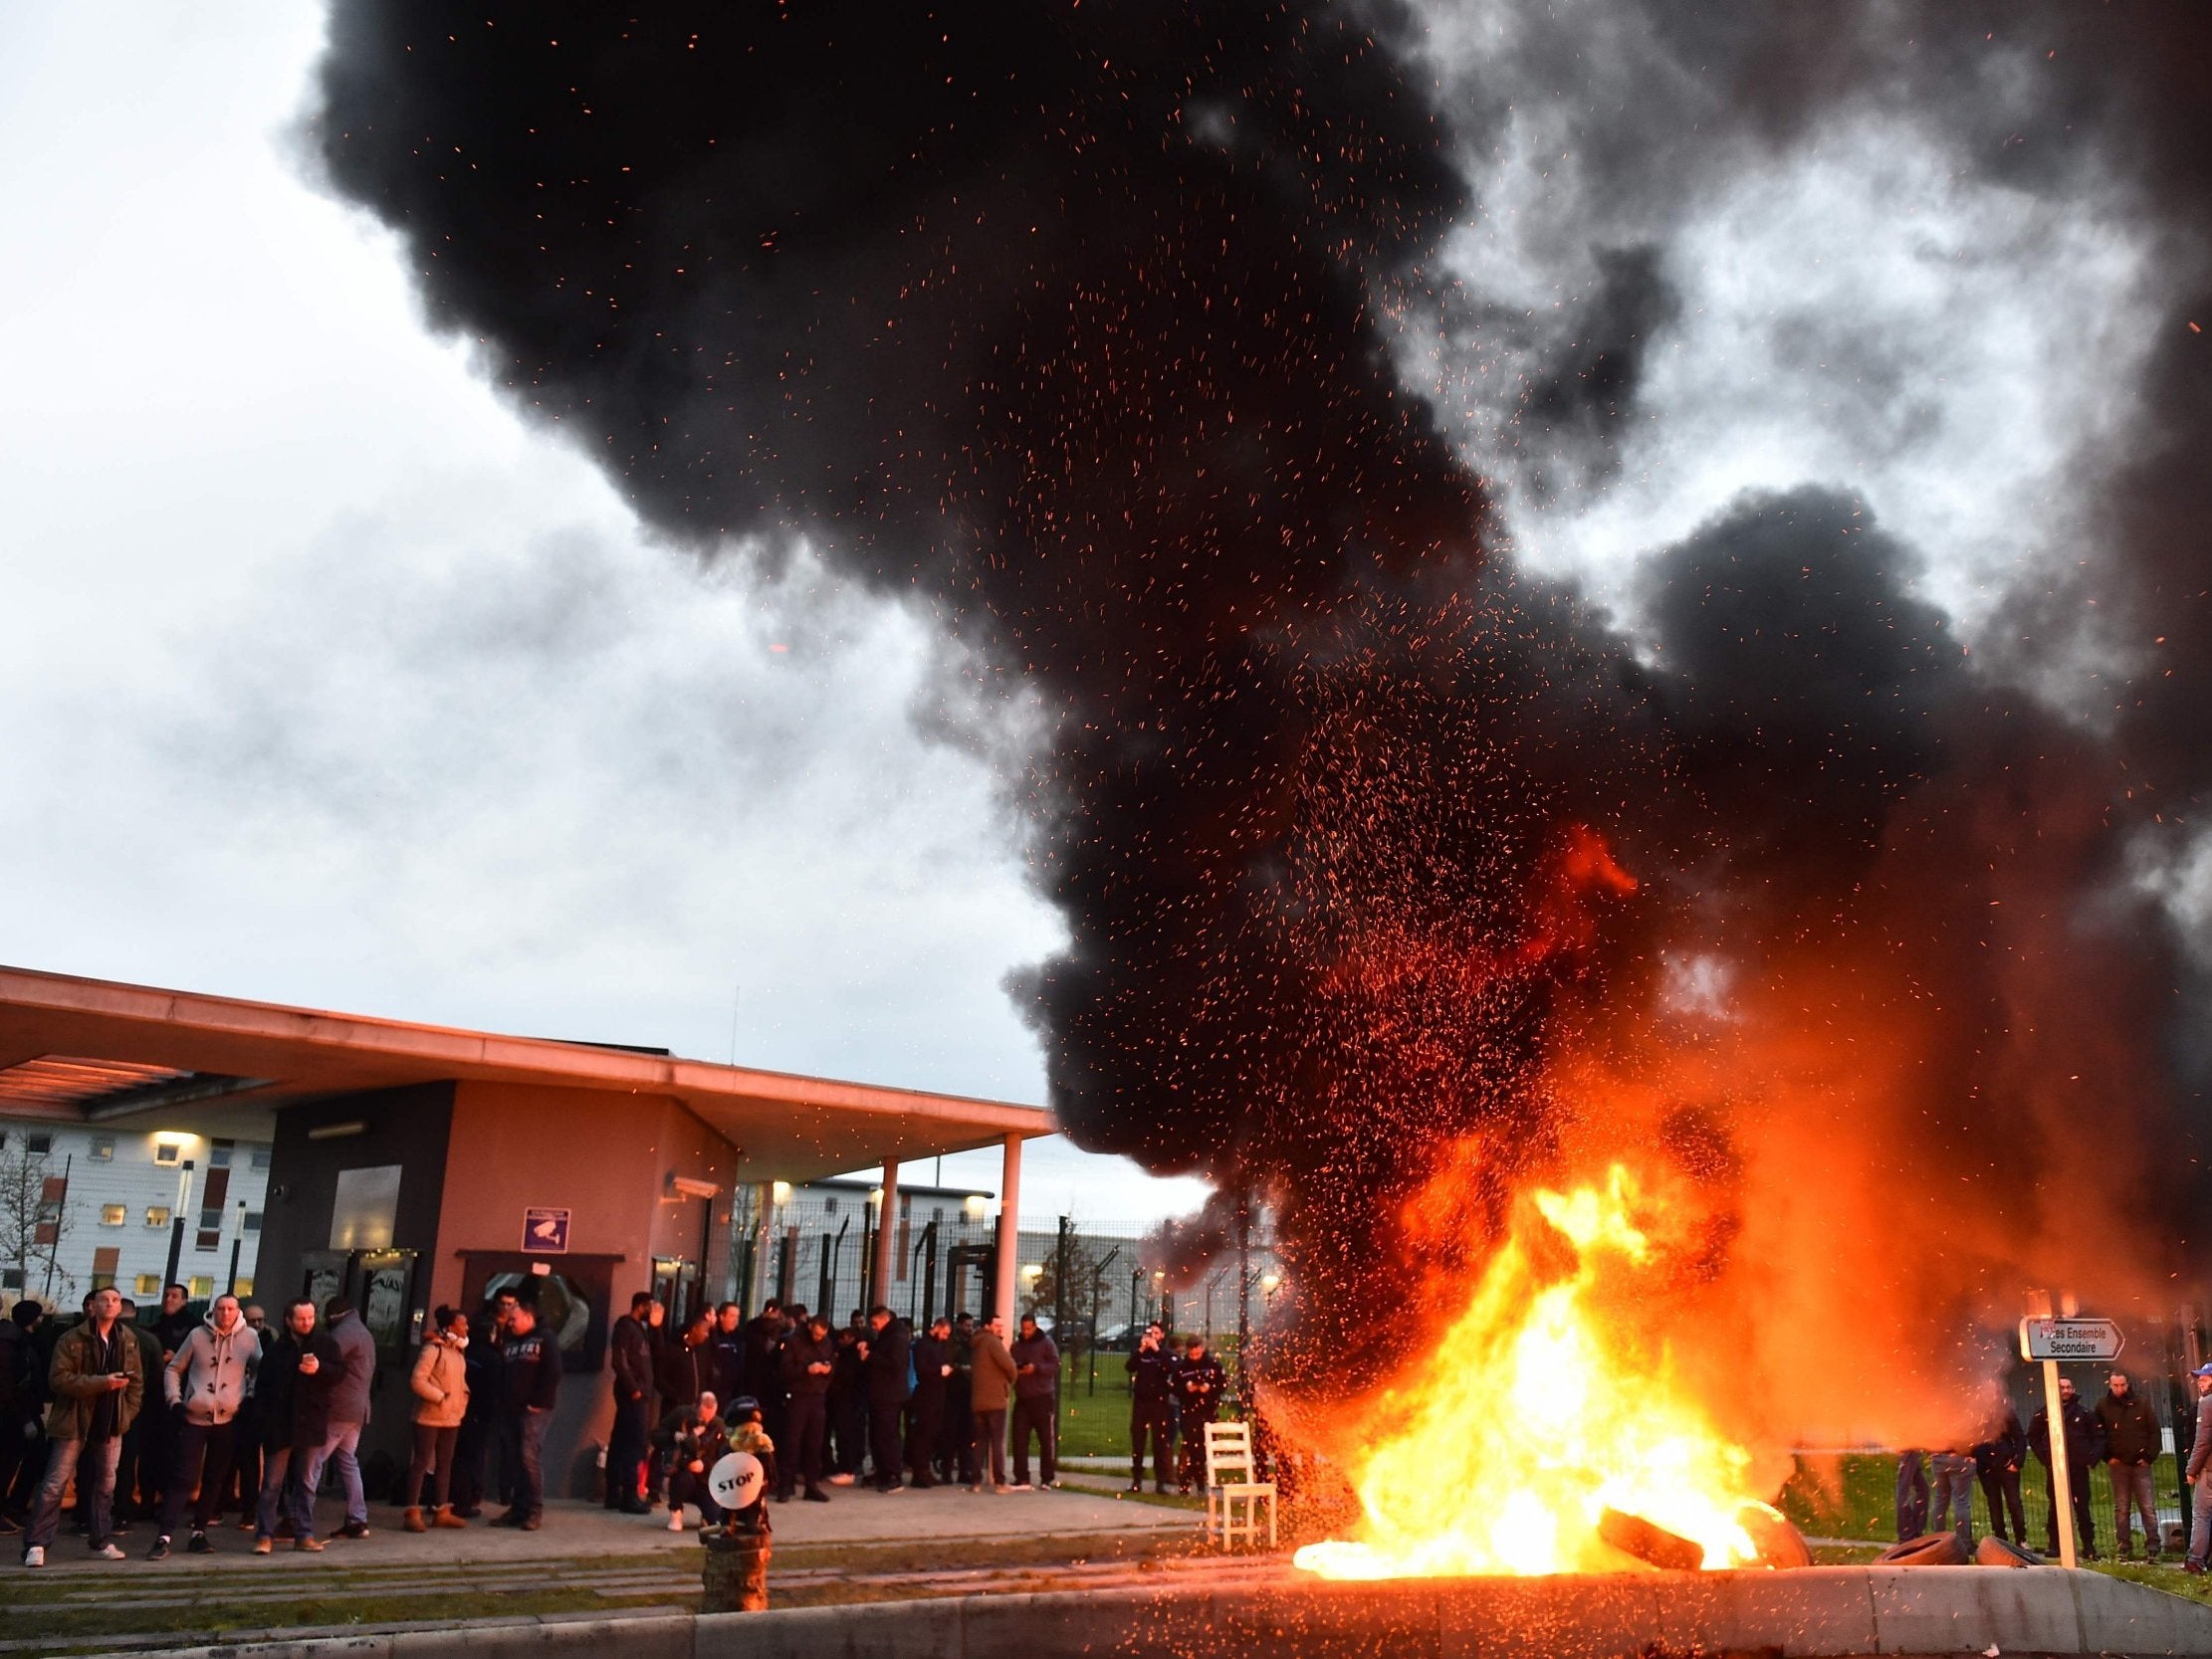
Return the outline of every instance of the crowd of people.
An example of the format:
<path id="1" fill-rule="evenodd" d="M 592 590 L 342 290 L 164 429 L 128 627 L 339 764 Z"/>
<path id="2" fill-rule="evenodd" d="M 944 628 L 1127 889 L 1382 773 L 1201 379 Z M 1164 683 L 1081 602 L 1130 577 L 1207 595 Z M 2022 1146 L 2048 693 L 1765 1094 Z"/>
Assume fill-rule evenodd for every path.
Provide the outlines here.
<path id="1" fill-rule="evenodd" d="M 136 1306 L 110 1287 L 86 1296 L 78 1320 L 55 1320 L 37 1302 L 18 1302 L 0 1333 L 0 1534 L 21 1534 L 23 1564 L 42 1567 L 66 1523 L 99 1557 L 123 1559 L 122 1538 L 149 1525 L 148 1559 L 165 1559 L 180 1539 L 189 1553 L 209 1554 L 227 1514 L 265 1555 L 283 1542 L 298 1552 L 321 1553 L 314 1508 L 327 1471 L 334 1476 L 344 1512 L 334 1537 L 368 1537 L 368 1510 L 358 1453 L 377 1361 L 374 1339 L 346 1299 L 295 1300 L 271 1328 L 261 1307 L 225 1294 L 193 1313 L 184 1286 L 170 1285 L 158 1318 L 141 1324 Z M 484 1313 L 491 1340 L 472 1348 L 468 1316 L 440 1307 L 413 1369 L 414 1451 L 406 1489 L 405 1530 L 464 1526 L 478 1514 L 495 1455 L 509 1508 L 492 1523 L 536 1529 L 544 1512 L 537 1454 L 558 1392 L 561 1355 L 537 1329 L 535 1311 L 507 1292 Z"/>
<path id="2" fill-rule="evenodd" d="M 2031 1458 L 2041 1467 L 2047 1501 L 2042 1543 L 2046 1555 L 2059 1553 L 2059 1504 L 2049 1408 L 2036 1411 L 2025 1428 L 2008 1400 L 1999 1404 L 1973 1443 L 1934 1449 L 1908 1449 L 1901 1454 L 1896 1477 L 1896 1529 L 1899 1542 L 1951 1530 L 1970 1550 L 1975 1538 L 1974 1492 L 1981 1490 L 1990 1535 L 2024 1548 L 2029 1546 L 2021 1479 Z M 2100 1558 L 2091 1474 L 2101 1463 L 2110 1475 L 2113 1558 L 2131 1558 L 2135 1521 L 2142 1523 L 2142 1560 L 2156 1561 L 2162 1551 L 2153 1472 L 2164 1442 L 2155 1411 L 2124 1370 L 2114 1368 L 2094 1407 L 2081 1400 L 2071 1378 L 2059 1382 L 2062 1437 L 2078 1556 Z M 2212 1479 L 2205 1479 L 2206 1460 L 2212 1457 L 2212 1364 L 2193 1373 L 2200 1401 L 2185 1479 L 2193 1491 L 2194 1523 L 2185 1569 L 2202 1574 L 2212 1548 Z"/>
<path id="3" fill-rule="evenodd" d="M 150 1323 L 111 1287 L 90 1294 L 73 1322 L 21 1301 L 0 1333 L 0 1533 L 22 1535 L 24 1565 L 42 1566 L 66 1524 L 97 1555 L 118 1560 L 135 1526 L 149 1527 L 148 1558 L 210 1552 L 227 1515 L 259 1552 L 322 1552 L 315 1503 L 328 1471 L 343 1511 L 333 1538 L 366 1538 L 370 1526 L 359 1455 L 378 1355 L 370 1332 L 344 1298 L 292 1301 L 272 1326 L 261 1307 L 224 1294 L 196 1313 L 175 1284 Z M 760 1457 L 772 1500 L 829 1502 L 833 1487 L 892 1494 L 947 1484 L 1001 1495 L 1057 1486 L 1059 1349 L 1032 1315 L 1009 1338 L 1000 1319 L 938 1315 L 920 1331 L 882 1306 L 833 1328 L 825 1315 L 772 1300 L 751 1320 L 732 1302 L 670 1331 L 662 1304 L 640 1291 L 610 1330 L 613 1416 L 605 1460 L 605 1506 L 682 1528 L 689 1508 L 709 1527 L 723 1521 L 709 1475 L 729 1450 Z M 412 1449 L 401 1493 L 404 1532 L 463 1528 L 504 1502 L 487 1524 L 537 1531 L 545 1520 L 544 1440 L 561 1389 L 563 1357 L 528 1300 L 503 1287 L 475 1313 L 436 1308 L 411 1367 Z M 1203 1478 L 1203 1435 L 1225 1394 L 1225 1373 L 1200 1338 L 1176 1344 L 1154 1323 L 1130 1352 L 1132 1491 L 1142 1488 L 1148 1449 L 1158 1492 Z"/>
<path id="4" fill-rule="evenodd" d="M 774 1500 L 829 1502 L 832 1487 L 864 1487 L 881 1494 L 953 1484 L 1004 1494 L 1057 1484 L 1056 1402 L 1061 1357 L 1050 1337 L 1027 1315 L 1010 1341 L 1000 1319 L 938 1315 L 921 1332 L 883 1306 L 834 1326 L 825 1314 L 772 1300 L 751 1320 L 735 1302 L 698 1315 L 673 1336 L 663 1330 L 664 1310 L 642 1291 L 612 1331 L 614 1425 L 608 1439 L 606 1506 L 644 1515 L 667 1503 L 673 1527 L 684 1503 L 701 1503 L 700 1483 L 678 1480 L 720 1437 L 763 1458 Z M 707 1523 L 720 1519 L 710 1500 L 700 1506 Z M 1010 1416 L 1013 1472 L 1006 1478 Z"/>

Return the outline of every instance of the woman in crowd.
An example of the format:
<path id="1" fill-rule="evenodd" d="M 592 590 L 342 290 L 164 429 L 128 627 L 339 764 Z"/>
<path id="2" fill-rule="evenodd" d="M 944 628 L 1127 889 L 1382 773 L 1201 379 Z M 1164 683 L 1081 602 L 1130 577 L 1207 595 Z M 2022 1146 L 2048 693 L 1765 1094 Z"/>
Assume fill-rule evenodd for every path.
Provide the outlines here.
<path id="1" fill-rule="evenodd" d="M 424 1534 L 430 1527 L 463 1528 L 468 1523 L 454 1512 L 448 1499 L 457 1443 L 470 1396 L 466 1355 L 469 1345 L 468 1316 L 450 1307 L 440 1306 L 433 1316 L 433 1329 L 423 1344 L 412 1373 L 411 1385 L 416 1398 L 414 1413 L 414 1447 L 405 1488 L 404 1531 Z M 424 1476 L 434 1470 L 430 1517 L 426 1522 L 422 1500 Z"/>

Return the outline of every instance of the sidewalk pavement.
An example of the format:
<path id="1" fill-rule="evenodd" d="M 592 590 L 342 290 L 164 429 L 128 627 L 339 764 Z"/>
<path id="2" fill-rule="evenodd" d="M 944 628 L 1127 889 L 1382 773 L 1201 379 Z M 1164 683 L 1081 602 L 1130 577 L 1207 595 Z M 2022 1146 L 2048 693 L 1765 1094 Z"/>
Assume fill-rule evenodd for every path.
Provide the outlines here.
<path id="1" fill-rule="evenodd" d="M 167 1561 L 144 1561 L 153 1534 L 143 1522 L 118 1541 L 131 1559 L 114 1563 L 91 1557 L 81 1538 L 65 1533 L 49 1551 L 47 1571 L 101 1573 L 151 1571 L 178 1573 L 259 1560 L 296 1567 L 319 1560 L 349 1568 L 585 1558 L 632 1555 L 698 1544 L 697 1510 L 687 1508 L 684 1532 L 670 1532 L 665 1508 L 647 1517 L 624 1516 L 583 1501 L 551 1501 L 542 1530 L 532 1534 L 473 1522 L 468 1528 L 411 1535 L 401 1532 L 399 1509 L 371 1505 L 369 1538 L 354 1541 L 330 1536 L 342 1518 L 337 1506 L 325 1499 L 317 1515 L 328 1548 L 319 1555 L 296 1552 L 282 1541 L 269 1558 L 252 1555 L 252 1536 L 227 1523 L 210 1534 L 215 1554 L 191 1555 L 179 1537 Z M 1185 1511 L 1069 1489 L 991 1495 L 953 1486 L 883 1495 L 863 1488 L 834 1488 L 828 1505 L 799 1501 L 771 1505 L 772 1522 L 777 1547 L 995 1538 L 1022 1539 L 1081 1534 L 1194 1530 L 1193 1517 Z M 23 1570 L 0 1558 L 0 1575 Z"/>

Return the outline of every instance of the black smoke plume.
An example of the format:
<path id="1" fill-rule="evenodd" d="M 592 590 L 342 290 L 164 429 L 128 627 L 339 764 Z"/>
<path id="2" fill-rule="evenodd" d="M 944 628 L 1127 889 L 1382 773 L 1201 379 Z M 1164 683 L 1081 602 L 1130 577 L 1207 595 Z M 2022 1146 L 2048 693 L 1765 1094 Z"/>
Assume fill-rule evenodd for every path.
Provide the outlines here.
<path id="1" fill-rule="evenodd" d="M 2035 1184 L 2080 1150 L 2052 1077 L 2124 1067 L 2137 1129 L 2106 1173 L 2169 1216 L 2193 1193 L 2199 1115 L 2191 1085 L 2158 1057 L 2187 975 L 2161 911 L 2125 880 L 2131 836 L 2183 837 L 2205 760 L 2204 506 L 2205 356 L 2181 358 L 2106 542 L 2038 597 L 2081 646 L 2067 594 L 2101 579 L 2129 630 L 2176 609 L 2166 640 L 2095 722 L 2051 712 L 2018 653 L 1981 668 L 1912 589 L 1915 563 L 1849 495 L 1785 480 L 1649 562 L 1646 635 L 1633 647 L 1577 595 L 1497 557 L 1484 488 L 1393 363 L 1399 319 L 1467 303 L 1431 292 L 1439 239 L 1479 207 L 1464 179 L 1512 99 L 1493 76 L 1449 64 L 1402 3 L 836 5 L 619 9 L 338 3 L 316 127 L 332 180 L 401 236 L 434 326 L 479 340 L 484 371 L 616 479 L 646 523 L 705 550 L 770 559 L 801 537 L 853 579 L 941 618 L 966 674 L 1038 693 L 1047 726 L 1005 769 L 1026 813 L 1034 881 L 1065 913 L 1071 943 L 1017 986 L 1045 1045 L 1052 1105 L 1076 1141 L 1261 1192 L 1281 1210 L 1304 1329 L 1323 1348 L 1401 1297 L 1413 1211 L 1441 1167 L 1471 1214 L 1492 1214 L 1593 1108 L 1559 1092 L 1565 1056 L 1618 1076 L 1683 999 L 1684 962 L 1730 963 L 1740 1028 L 1798 1034 L 1804 1066 L 1925 1012 L 1869 1134 L 1919 1132 L 1930 1167 Z M 1642 392 L 1644 358 L 1679 312 L 1660 249 L 1665 205 L 1750 151 L 1806 142 L 1822 109 L 1863 95 L 1909 105 L 1964 149 L 1995 143 L 2046 30 L 2085 60 L 2052 72 L 2020 132 L 1973 162 L 2051 190 L 2129 151 L 2146 212 L 2204 171 L 2171 115 L 2204 37 L 2169 8 L 2135 41 L 2067 9 L 1854 7 L 1737 12 L 1657 4 L 1617 8 L 1594 42 L 1654 55 L 1655 73 L 1573 118 L 1599 164 L 1608 266 L 1598 305 L 1530 382 L 1525 418 L 1564 453 L 1552 489 L 1594 477 Z M 1773 1066 L 1708 1041 L 1663 1088 L 1651 1143 L 1733 1205 L 1807 1114 L 1751 1082 Z M 1535 98 L 1569 97 L 1576 42 L 1532 25 L 1506 65 Z M 1952 1227 L 1934 1182 L 1894 1195 L 1900 1226 Z M 2002 1241 L 1951 1228 L 1993 1295 Z M 1446 1164 L 1471 1133 L 1486 1155 Z"/>

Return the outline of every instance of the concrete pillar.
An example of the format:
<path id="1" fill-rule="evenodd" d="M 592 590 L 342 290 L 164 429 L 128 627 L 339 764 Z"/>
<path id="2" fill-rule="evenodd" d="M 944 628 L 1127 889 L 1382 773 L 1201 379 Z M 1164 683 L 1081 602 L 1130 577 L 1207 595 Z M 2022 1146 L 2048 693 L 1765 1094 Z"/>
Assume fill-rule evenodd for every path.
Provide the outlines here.
<path id="1" fill-rule="evenodd" d="M 896 1219 L 898 1212 L 898 1182 L 899 1164 L 895 1159 L 886 1158 L 882 1165 L 881 1198 L 874 1249 L 873 1280 L 874 1302 L 886 1306 L 891 1305 L 896 1263 Z"/>
<path id="2" fill-rule="evenodd" d="M 1003 1322 L 1009 1343 L 1015 1331 L 1015 1301 L 1018 1265 L 1018 1233 L 1021 1137 L 1009 1134 L 1003 1141 L 1001 1186 L 996 1235 L 996 1270 L 993 1312 Z"/>

